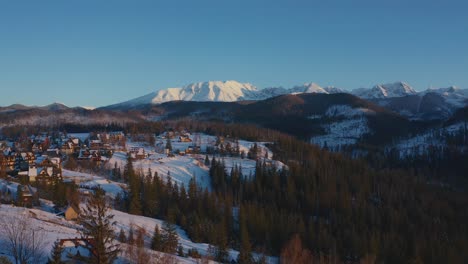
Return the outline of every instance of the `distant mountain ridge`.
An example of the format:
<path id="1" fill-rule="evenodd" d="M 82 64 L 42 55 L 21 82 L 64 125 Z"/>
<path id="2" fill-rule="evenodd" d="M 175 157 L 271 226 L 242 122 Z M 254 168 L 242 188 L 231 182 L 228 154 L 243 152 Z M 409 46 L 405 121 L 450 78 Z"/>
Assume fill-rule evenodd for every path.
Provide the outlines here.
<path id="1" fill-rule="evenodd" d="M 201 101 L 230 102 L 250 100 L 261 100 L 280 95 L 289 94 L 312 93 L 334 94 L 335 93 L 347 93 L 352 94 L 364 99 L 379 99 L 417 95 L 423 95 L 430 92 L 435 92 L 446 98 L 454 100 L 458 102 L 468 99 L 468 91 L 454 87 L 435 89 L 430 89 L 420 92 L 418 92 L 408 84 L 404 82 L 397 82 L 385 84 L 378 84 L 371 88 L 360 88 L 352 90 L 346 90 L 332 86 L 322 87 L 315 83 L 307 83 L 290 88 L 274 87 L 260 89 L 249 83 L 242 83 L 231 80 L 229 81 L 212 81 L 195 83 L 187 85 L 183 87 L 169 88 L 150 93 L 146 95 L 120 103 L 109 106 L 110 108 L 129 107 L 134 107 L 143 104 L 158 104 L 171 101 Z"/>
<path id="2" fill-rule="evenodd" d="M 352 90 L 346 90 L 331 86 L 323 87 L 313 82 L 295 86 L 291 88 L 275 87 L 260 89 L 249 83 L 243 83 L 232 81 L 213 81 L 193 83 L 182 87 L 169 88 L 157 91 L 120 103 L 98 108 L 104 110 L 134 110 L 143 109 L 149 105 L 157 105 L 168 102 L 179 101 L 206 102 L 246 102 L 263 100 L 282 95 L 313 94 L 335 94 L 342 93 L 354 95 L 362 99 L 370 101 L 413 120 L 444 119 L 452 115 L 458 109 L 468 105 L 468 89 L 462 89 L 453 86 L 445 88 L 429 89 L 422 91 L 417 91 L 406 82 L 398 82 L 376 85 L 371 88 L 360 88 Z M 49 105 L 40 107 L 35 106 L 13 105 L 6 107 L 0 107 L 0 111 L 4 113 L 11 113 L 19 110 L 36 109 L 47 110 L 52 112 L 85 109 L 80 107 L 71 108 L 59 103 L 54 103 Z"/>
<path id="3" fill-rule="evenodd" d="M 367 88 L 362 88 L 356 89 L 351 91 L 351 93 L 359 97 L 367 99 L 377 99 L 393 97 L 400 97 L 417 94 L 417 93 L 411 86 L 404 82 L 394 82 L 396 83 L 383 84 L 379 84 L 369 89 Z"/>
<path id="4" fill-rule="evenodd" d="M 360 88 L 352 90 L 346 90 L 331 86 L 323 87 L 313 82 L 295 86 L 291 88 L 275 87 L 260 89 L 249 83 L 243 83 L 232 81 L 212 81 L 195 83 L 177 88 L 169 88 L 161 90 L 124 102 L 103 107 L 100 109 L 125 110 L 143 108 L 147 105 L 158 105 L 166 102 L 179 101 L 210 102 L 224 102 L 257 101 L 288 94 L 330 94 L 345 93 L 354 95 L 362 99 L 368 100 L 412 119 L 445 119 L 461 107 L 468 105 L 468 89 L 462 89 L 455 87 L 432 89 L 417 91 L 407 83 L 401 81 L 392 83 L 374 85 L 372 88 Z"/>

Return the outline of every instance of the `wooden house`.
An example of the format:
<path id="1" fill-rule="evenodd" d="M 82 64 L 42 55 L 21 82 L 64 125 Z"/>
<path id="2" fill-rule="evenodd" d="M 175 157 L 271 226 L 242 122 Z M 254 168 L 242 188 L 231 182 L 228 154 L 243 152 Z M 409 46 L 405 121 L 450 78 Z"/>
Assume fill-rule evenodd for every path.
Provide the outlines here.
<path id="1" fill-rule="evenodd" d="M 72 220 L 77 220 L 78 216 L 80 211 L 78 206 L 71 204 L 73 205 L 68 206 L 64 214 L 65 215 L 65 219 L 69 221 Z"/>

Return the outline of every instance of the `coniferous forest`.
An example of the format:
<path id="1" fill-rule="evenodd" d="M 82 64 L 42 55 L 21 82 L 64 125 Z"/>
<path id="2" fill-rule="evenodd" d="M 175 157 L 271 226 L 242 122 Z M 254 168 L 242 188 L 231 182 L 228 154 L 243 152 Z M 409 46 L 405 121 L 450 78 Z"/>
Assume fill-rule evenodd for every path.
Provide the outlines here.
<path id="1" fill-rule="evenodd" d="M 254 175 L 242 175 L 240 168 L 235 167 L 228 173 L 225 167 L 222 155 L 206 156 L 205 164 L 209 164 L 213 190 L 201 189 L 193 179 L 187 188 L 172 183 L 166 175 L 159 175 L 150 171 L 135 171 L 130 157 L 123 173 L 129 184 L 129 191 L 123 196 L 118 196 L 115 204 L 120 209 L 135 214 L 166 219 L 184 228 L 193 241 L 210 243 L 216 246 L 216 259 L 223 262 L 228 247 L 239 249 L 246 257 L 252 251 L 273 255 L 284 255 L 296 240 L 316 263 L 465 263 L 468 258 L 468 230 L 466 226 L 468 199 L 464 187 L 445 184 L 442 167 L 430 173 L 419 163 L 404 162 L 398 166 L 375 166 L 384 163 L 392 157 L 380 156 L 351 159 L 344 155 L 326 151 L 289 136 L 274 131 L 246 125 L 179 121 L 163 124 L 175 128 L 185 127 L 197 131 L 215 135 L 231 135 L 231 137 L 272 142 L 269 146 L 273 151 L 275 158 L 288 166 L 282 169 L 269 166 L 258 159 Z M 256 155 L 255 146 L 250 149 L 248 155 Z M 223 155 L 238 155 L 231 152 Z"/>

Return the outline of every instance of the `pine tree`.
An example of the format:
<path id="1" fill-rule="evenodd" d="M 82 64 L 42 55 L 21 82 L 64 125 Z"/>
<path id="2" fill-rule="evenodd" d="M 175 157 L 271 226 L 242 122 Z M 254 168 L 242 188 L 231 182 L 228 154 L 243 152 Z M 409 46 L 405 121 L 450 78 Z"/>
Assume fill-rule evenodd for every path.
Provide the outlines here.
<path id="1" fill-rule="evenodd" d="M 178 256 L 184 257 L 185 255 L 183 251 L 183 247 L 180 245 L 179 244 L 177 252 Z"/>
<path id="2" fill-rule="evenodd" d="M 161 251 L 162 245 L 162 237 L 160 232 L 159 227 L 158 225 L 155 225 L 154 231 L 151 243 L 151 248 L 152 250 Z"/>
<path id="3" fill-rule="evenodd" d="M 51 257 L 49 258 L 47 263 L 50 264 L 61 264 L 65 262 L 62 262 L 61 257 L 63 252 L 63 248 L 59 240 L 55 241 L 51 252 Z"/>
<path id="4" fill-rule="evenodd" d="M 222 263 L 227 262 L 229 254 L 227 249 L 228 245 L 228 240 L 225 229 L 225 225 L 223 221 L 218 225 L 215 244 L 216 247 L 215 252 L 215 260 Z"/>
<path id="5" fill-rule="evenodd" d="M 168 137 L 166 141 L 166 146 L 164 147 L 170 151 L 172 151 L 172 146 L 170 138 Z"/>
<path id="6" fill-rule="evenodd" d="M 135 242 L 136 248 L 137 249 L 132 252 L 133 253 L 132 260 L 133 261 L 137 264 L 142 264 L 147 262 L 150 257 L 145 248 L 144 241 L 144 237 L 146 232 L 144 228 L 140 227 L 137 230 L 137 234 Z"/>
<path id="7" fill-rule="evenodd" d="M 18 185 L 17 188 L 17 203 L 16 201 L 17 206 L 21 206 L 20 207 L 24 206 L 23 199 L 23 187 L 22 185 Z"/>
<path id="8" fill-rule="evenodd" d="M 127 156 L 127 162 L 124 168 L 124 174 L 123 172 L 124 181 L 127 182 L 129 181 L 131 177 L 135 176 L 135 172 L 133 166 L 133 162 L 130 154 L 128 155 Z"/>
<path id="9" fill-rule="evenodd" d="M 165 221 L 163 226 L 162 243 L 162 250 L 167 253 L 174 253 L 177 251 L 178 243 L 178 238 L 175 226 L 168 221 Z"/>
<path id="10" fill-rule="evenodd" d="M 129 187 L 128 202 L 129 213 L 132 214 L 137 215 L 141 215 L 142 213 L 141 196 L 141 177 L 135 173 L 130 155 L 128 155 L 127 161 L 126 172 L 125 174 L 127 178 Z"/>
<path id="11" fill-rule="evenodd" d="M 127 243 L 131 245 L 134 245 L 135 242 L 134 233 L 133 225 L 134 224 L 130 225 L 129 234 L 128 233 Z"/>
<path id="12" fill-rule="evenodd" d="M 118 240 L 122 243 L 126 243 L 127 241 L 127 239 L 125 233 L 123 229 L 120 229 L 119 235 L 118 236 Z"/>
<path id="13" fill-rule="evenodd" d="M 253 264 L 253 258 L 251 252 L 252 249 L 251 246 L 249 238 L 244 210 L 241 207 L 240 214 L 240 232 L 241 246 L 237 261 L 238 261 L 239 264 Z"/>
<path id="14" fill-rule="evenodd" d="M 114 243 L 115 235 L 113 229 L 115 223 L 113 220 L 113 215 L 109 214 L 110 208 L 105 196 L 105 192 L 101 187 L 97 187 L 80 214 L 77 221 L 82 225 L 81 236 L 85 243 L 84 247 L 89 251 L 90 255 L 86 257 L 82 257 L 86 263 L 106 264 L 111 263 L 116 259 L 120 249 L 118 245 Z"/>

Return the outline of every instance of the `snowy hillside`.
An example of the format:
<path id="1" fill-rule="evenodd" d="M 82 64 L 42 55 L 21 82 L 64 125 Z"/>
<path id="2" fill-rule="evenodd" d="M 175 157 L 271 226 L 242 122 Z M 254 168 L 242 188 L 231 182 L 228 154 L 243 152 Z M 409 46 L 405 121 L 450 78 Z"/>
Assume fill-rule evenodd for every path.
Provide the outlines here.
<path id="1" fill-rule="evenodd" d="M 40 239 L 40 243 L 43 249 L 43 253 L 44 257 L 48 257 L 54 242 L 60 239 L 73 239 L 80 236 L 78 230 L 81 227 L 73 221 L 67 221 L 62 217 L 46 211 L 41 208 L 29 209 L 7 205 L 0 205 L 0 221 L 9 221 L 12 219 L 23 219 L 27 224 L 26 228 L 36 231 L 36 238 Z M 134 230 L 141 227 L 146 231 L 145 238 L 146 249 L 152 259 L 167 254 L 160 252 L 149 250 L 149 244 L 156 224 L 161 230 L 165 221 L 146 217 L 129 214 L 111 209 L 110 213 L 114 215 L 114 220 L 116 221 L 115 232 L 118 233 L 120 229 L 128 233 L 131 226 Z M 179 242 L 185 253 L 190 249 L 196 249 L 201 255 L 205 256 L 209 254 L 209 249 L 210 245 L 205 243 L 193 243 L 182 228 L 176 227 Z M 172 256 L 176 263 L 200 263 L 195 259 Z M 121 253 L 115 263 L 132 263 L 124 253 Z M 76 253 L 76 248 L 72 245 L 64 244 L 65 252 Z M 5 256 L 12 259 L 5 247 L 0 247 L 0 256 Z M 236 259 L 239 251 L 229 250 L 230 259 Z M 276 263 L 277 259 L 269 257 L 267 259 L 269 263 Z M 2 237 L 0 235 L 0 243 L 5 243 Z M 122 248 L 128 246 L 124 244 Z M 65 253 L 61 256 L 67 255 Z"/>
<path id="2" fill-rule="evenodd" d="M 333 122 L 329 123 L 324 122 L 322 126 L 324 129 L 326 134 L 312 137 L 310 141 L 312 143 L 324 147 L 335 148 L 344 145 L 350 145 L 354 144 L 365 134 L 371 132 L 368 126 L 366 117 L 364 116 L 375 114 L 372 110 L 364 108 L 352 108 L 346 105 L 335 105 L 328 108 L 324 116 L 325 117 L 337 119 Z M 310 119 L 322 118 L 322 116 L 314 116 Z"/>
<path id="3" fill-rule="evenodd" d="M 159 176 L 165 179 L 168 175 L 174 183 L 187 187 L 191 179 L 194 178 L 200 187 L 210 189 L 209 167 L 204 164 L 205 155 L 201 154 L 177 155 L 170 157 L 163 153 L 166 140 L 158 139 L 156 142 L 156 147 L 152 147 L 144 143 L 138 142 L 127 141 L 127 149 L 136 148 L 143 148 L 148 155 L 146 159 L 138 159 L 133 161 L 133 165 L 136 170 L 147 173 L 149 169 L 153 172 L 157 172 Z M 224 160 L 227 172 L 230 173 L 232 167 L 236 166 L 240 166 L 242 170 L 242 174 L 245 176 L 253 175 L 255 171 L 256 161 L 251 159 L 236 157 L 221 157 L 215 156 L 215 158 Z M 123 171 L 127 161 L 127 153 L 116 151 L 106 165 L 111 169 L 117 166 Z M 195 141 L 195 137 L 199 137 L 201 150 L 204 153 L 208 147 L 214 147 L 216 142 L 216 137 L 204 134 L 190 135 L 191 140 Z M 171 143 L 174 150 L 184 151 L 194 144 L 191 142 L 181 142 L 177 139 L 172 139 Z M 259 156 L 262 157 L 266 156 L 272 157 L 273 153 L 267 148 L 263 142 L 257 142 L 260 151 Z M 239 150 L 247 153 L 249 149 L 255 142 L 243 140 L 239 140 Z M 270 160 L 277 168 L 281 168 L 285 165 L 279 161 Z M 211 161 L 214 155 L 208 155 Z M 103 180 L 98 178 L 97 180 Z"/>
<path id="4" fill-rule="evenodd" d="M 450 136 L 460 131 L 460 129 L 466 129 L 466 124 L 463 122 L 460 122 L 444 127 L 430 130 L 424 133 L 419 134 L 415 136 L 402 140 L 396 143 L 393 147 L 397 149 L 401 158 L 426 154 L 428 150 L 432 147 L 443 147 L 447 146 L 446 136 Z"/>

